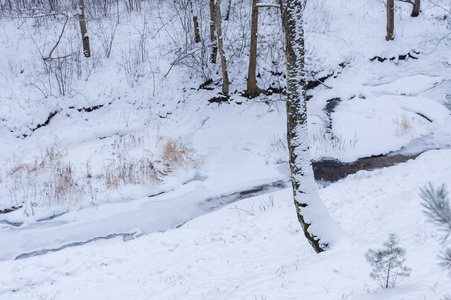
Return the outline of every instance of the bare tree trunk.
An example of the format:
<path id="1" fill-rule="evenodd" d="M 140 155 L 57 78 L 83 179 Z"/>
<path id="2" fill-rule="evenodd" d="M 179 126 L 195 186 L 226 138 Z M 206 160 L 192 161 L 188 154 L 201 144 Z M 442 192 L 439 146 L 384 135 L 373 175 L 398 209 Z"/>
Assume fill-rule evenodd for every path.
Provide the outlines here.
<path id="1" fill-rule="evenodd" d="M 258 21 L 258 9 L 257 4 L 258 0 L 253 0 L 252 3 L 251 31 L 250 55 L 249 60 L 249 66 L 247 84 L 247 88 L 246 95 L 251 98 L 258 96 L 259 94 L 263 92 L 257 85 L 256 75 L 257 57 L 257 43 Z"/>
<path id="2" fill-rule="evenodd" d="M 227 21 L 229 21 L 230 17 L 231 8 L 232 0 L 229 0 L 228 3 L 228 7 L 225 19 Z"/>
<path id="3" fill-rule="evenodd" d="M 85 6 L 84 4 L 84 0 L 79 0 L 79 21 L 82 39 L 83 45 L 83 52 L 85 57 L 90 57 L 91 55 L 90 51 L 89 38 L 87 35 L 87 30 L 84 11 Z"/>
<path id="4" fill-rule="evenodd" d="M 394 39 L 394 0 L 387 0 L 387 31 L 386 40 L 389 41 Z"/>
<path id="5" fill-rule="evenodd" d="M 411 15 L 412 17 L 416 17 L 419 16 L 420 10 L 420 0 L 415 0 L 415 2 L 414 2 L 412 11 Z"/>
<path id="6" fill-rule="evenodd" d="M 215 9 L 215 0 L 210 0 L 210 40 L 213 44 L 217 42 L 216 35 L 215 36 L 216 28 L 215 24 L 216 22 L 215 18 L 216 20 L 215 14 L 216 16 Z M 210 59 L 211 63 L 216 63 L 217 56 L 217 52 L 218 48 L 217 49 L 217 44 L 216 44 L 212 46 L 212 51 Z"/>
<path id="7" fill-rule="evenodd" d="M 303 0 L 280 0 L 282 23 L 285 36 L 285 50 L 287 77 L 287 139 L 289 151 L 289 159 L 294 202 L 297 216 L 306 238 L 316 252 L 322 252 L 343 236 L 343 232 L 331 218 L 326 208 L 320 199 L 314 179 L 309 148 L 309 140 L 307 123 L 306 88 L 305 70 L 304 66 L 305 56 L 303 22 Z"/>
<path id="8" fill-rule="evenodd" d="M 216 30 L 218 38 L 217 37 L 218 44 L 218 48 L 221 60 L 221 64 L 223 80 L 223 84 L 222 93 L 224 94 L 228 94 L 229 92 L 229 79 L 228 75 L 226 59 L 223 47 L 223 40 L 221 24 L 222 22 L 222 18 L 221 14 L 220 5 L 221 5 L 220 0 L 217 0 L 215 5 L 216 17 Z"/>
<path id="9" fill-rule="evenodd" d="M 198 16 L 195 14 L 194 13 L 192 0 L 189 0 L 191 16 L 192 14 L 193 18 L 194 31 L 195 37 L 195 43 L 200 43 L 201 41 L 200 33 L 199 31 Z"/>

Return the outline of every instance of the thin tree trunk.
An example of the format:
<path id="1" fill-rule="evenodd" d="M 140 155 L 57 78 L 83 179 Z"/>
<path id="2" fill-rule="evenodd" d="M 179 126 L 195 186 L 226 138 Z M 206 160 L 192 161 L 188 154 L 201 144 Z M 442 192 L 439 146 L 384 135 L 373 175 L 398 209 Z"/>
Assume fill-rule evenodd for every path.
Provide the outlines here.
<path id="1" fill-rule="evenodd" d="M 394 39 L 394 0 L 387 0 L 387 31 L 386 40 L 389 41 Z"/>
<path id="2" fill-rule="evenodd" d="M 389 282 L 391 267 L 391 263 L 389 263 L 388 266 L 386 279 L 385 288 L 388 288 L 389 286 Z"/>
<path id="3" fill-rule="evenodd" d="M 229 0 L 228 3 L 228 7 L 225 19 L 227 21 L 229 21 L 230 17 L 231 8 L 232 0 Z"/>
<path id="4" fill-rule="evenodd" d="M 305 236 L 312 247 L 318 253 L 323 251 L 343 237 L 343 233 L 336 223 L 332 220 L 326 208 L 320 199 L 314 179 L 309 148 L 309 140 L 307 123 L 306 90 L 306 84 L 304 63 L 305 57 L 303 22 L 303 0 L 280 0 L 282 23 L 285 35 L 285 48 L 287 79 L 287 139 L 289 151 L 289 159 L 294 202 L 297 216 Z"/>
<path id="5" fill-rule="evenodd" d="M 246 95 L 252 98 L 258 96 L 262 91 L 257 85 L 256 75 L 257 57 L 257 43 L 258 21 L 258 9 L 257 4 L 258 0 L 253 0 L 252 3 L 251 31 L 250 53 L 249 62 L 249 66 L 247 84 L 247 88 Z"/>
<path id="6" fill-rule="evenodd" d="M 189 0 L 191 16 L 192 14 L 193 18 L 194 31 L 195 37 L 195 43 L 199 43 L 201 40 L 199 28 L 198 19 L 197 15 L 195 14 L 194 13 L 193 5 L 192 0 Z"/>
<path id="7" fill-rule="evenodd" d="M 79 0 L 79 21 L 82 39 L 83 47 L 83 52 L 85 57 L 90 57 L 91 55 L 90 51 L 89 38 L 87 35 L 87 30 L 84 11 L 85 6 L 84 4 L 84 0 Z"/>
<path id="8" fill-rule="evenodd" d="M 413 17 L 415 17 L 419 16 L 420 10 L 420 0 L 415 0 L 414 4 L 413 5 L 413 9 L 411 15 Z"/>
<path id="9" fill-rule="evenodd" d="M 216 21 L 215 4 L 214 0 L 210 0 L 210 41 L 213 43 L 217 42 L 216 36 L 215 31 L 216 33 L 216 27 L 215 25 Z M 216 63 L 217 57 L 217 52 L 218 48 L 216 43 L 212 48 L 212 51 L 210 59 L 211 63 Z"/>
<path id="10" fill-rule="evenodd" d="M 228 75 L 226 59 L 223 47 L 223 40 L 221 24 L 222 22 L 222 18 L 221 14 L 220 5 L 221 5 L 220 0 L 217 0 L 216 5 L 215 3 L 216 19 L 216 28 L 218 39 L 218 50 L 220 55 L 223 80 L 223 84 L 222 93 L 224 94 L 228 94 L 229 92 L 229 79 Z"/>

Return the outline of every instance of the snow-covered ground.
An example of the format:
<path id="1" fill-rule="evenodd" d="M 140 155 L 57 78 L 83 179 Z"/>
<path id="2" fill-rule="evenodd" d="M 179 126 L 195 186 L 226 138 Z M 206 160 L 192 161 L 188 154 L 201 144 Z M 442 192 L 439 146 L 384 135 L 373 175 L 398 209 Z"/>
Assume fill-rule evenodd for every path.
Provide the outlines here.
<path id="1" fill-rule="evenodd" d="M 80 80 L 73 76 L 67 96 L 62 97 L 37 75 L 41 63 L 36 49 L 48 51 L 52 41 L 58 38 L 58 28 L 49 25 L 46 38 L 36 39 L 40 26 L 34 26 L 32 21 L 0 19 L 0 41 L 5 52 L 0 59 L 0 133 L 2 149 L 0 156 L 0 210 L 21 206 L 18 210 L 0 215 L 0 299 L 434 299 L 451 293 L 451 282 L 447 272 L 437 266 L 441 234 L 423 215 L 419 190 L 429 182 L 451 186 L 451 27 L 448 1 L 423 1 L 419 18 L 409 17 L 410 4 L 397 3 L 395 41 L 385 42 L 385 9 L 383 1 L 308 1 L 306 12 L 306 43 L 309 54 L 309 66 L 317 78 L 334 73 L 325 83 L 310 91 L 308 106 L 312 154 L 315 159 L 326 157 L 352 163 L 358 158 L 395 152 L 407 154 L 425 152 L 415 159 L 389 168 L 360 172 L 320 189 L 320 195 L 332 216 L 350 238 L 322 254 L 316 254 L 304 238 L 296 217 L 290 189 L 278 186 L 257 196 L 222 206 L 231 194 L 289 180 L 285 140 L 285 109 L 282 95 L 262 96 L 250 101 L 233 92 L 229 103 L 209 104 L 208 100 L 217 95 L 219 78 L 214 68 L 206 71 L 214 78 L 213 90 L 198 88 L 203 81 L 189 65 L 177 65 L 164 77 L 177 55 L 170 51 L 175 45 L 176 22 L 163 28 L 160 22 L 172 12 L 163 5 L 153 19 L 138 11 L 131 17 L 122 16 L 110 59 L 99 58 L 79 67 L 85 72 Z M 411 276 L 398 282 L 396 288 L 382 289 L 369 277 L 370 267 L 363 256 L 369 248 L 380 248 L 390 233 L 396 233 L 407 252 L 405 265 L 412 268 Z M 178 141 L 193 151 L 186 161 L 155 181 L 113 185 L 107 182 L 105 173 L 118 171 L 121 161 L 134 162 L 149 159 L 159 168 L 164 168 L 164 150 L 169 141 Z M 283 76 L 268 74 L 283 67 L 282 56 L 267 45 L 280 43 L 279 15 L 267 8 L 261 13 L 259 34 L 261 45 L 259 69 L 261 86 L 283 80 Z M 249 6 L 238 1 L 233 5 L 232 16 L 243 18 L 226 26 L 231 77 L 231 91 L 243 91 L 247 64 L 242 48 L 233 37 L 250 15 Z M 140 67 L 145 76 L 131 78 L 126 72 L 128 65 L 124 58 L 143 29 L 143 23 L 150 39 L 145 41 L 149 63 Z M 50 193 L 56 174 L 71 174 L 77 188 L 61 199 Z M 107 33 L 103 25 L 92 20 L 90 29 L 98 40 Z M 102 44 L 92 37 L 95 51 L 102 52 Z M 399 60 L 399 56 L 410 54 L 418 59 Z M 57 112 L 46 125 L 41 126 L 53 112 Z M 67 31 L 76 35 L 76 23 Z M 371 59 L 376 56 L 388 59 L 383 62 Z"/>
<path id="2" fill-rule="evenodd" d="M 219 210 L 197 218 L 176 229 L 148 234 L 126 242 L 119 237 L 108 241 L 99 240 L 83 246 L 64 249 L 57 252 L 24 259 L 1 261 L 0 296 L 5 299 L 216 299 L 437 299 L 451 290 L 450 278 L 437 266 L 436 254 L 440 248 L 436 228 L 427 222 L 422 214 L 418 188 L 429 182 L 449 182 L 451 171 L 450 150 L 436 150 L 425 153 L 415 160 L 391 168 L 370 172 L 363 171 L 319 191 L 332 215 L 349 235 L 352 242 L 340 245 L 321 254 L 315 254 L 303 236 L 294 212 L 289 189 L 279 191 L 234 203 Z M 411 277 L 399 282 L 395 289 L 382 290 L 369 278 L 370 267 L 363 257 L 368 248 L 379 248 L 390 232 L 399 234 L 401 244 L 407 251 L 407 266 L 412 268 Z M 53 234 L 53 230 L 41 234 Z"/>

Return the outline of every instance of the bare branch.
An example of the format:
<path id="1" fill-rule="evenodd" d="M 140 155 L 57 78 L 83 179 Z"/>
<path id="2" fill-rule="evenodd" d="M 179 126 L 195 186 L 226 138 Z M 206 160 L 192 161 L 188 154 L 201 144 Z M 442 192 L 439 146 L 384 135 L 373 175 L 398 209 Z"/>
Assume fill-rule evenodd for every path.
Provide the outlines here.
<path id="1" fill-rule="evenodd" d="M 323 83 L 325 82 L 323 82 L 315 77 L 316 76 L 312 76 L 313 78 L 314 79 L 320 83 L 320 84 L 324 86 L 328 89 L 332 89 L 333 88 L 327 85 Z"/>
<path id="2" fill-rule="evenodd" d="M 62 56 L 58 57 L 54 57 L 56 58 L 48 57 L 42 59 L 46 61 L 49 60 L 55 60 L 64 59 L 69 57 L 73 55 L 74 54 L 69 54 L 67 55 Z"/>
<path id="3" fill-rule="evenodd" d="M 164 76 L 165 78 L 169 74 L 173 66 L 177 64 L 180 61 L 184 59 L 189 56 L 190 56 L 199 51 L 208 47 L 215 46 L 216 44 L 216 42 L 208 44 L 204 47 L 202 47 L 194 49 L 188 52 L 184 51 L 171 63 L 171 66 L 168 71 Z"/>
<path id="4" fill-rule="evenodd" d="M 446 12 L 451 14 L 451 11 L 447 9 L 442 6 L 437 4 L 430 0 L 430 4 L 431 3 L 436 6 L 446 11 Z"/>
<path id="5" fill-rule="evenodd" d="M 280 5 L 276 4 L 266 3 L 259 3 L 255 6 L 257 6 L 257 8 L 267 7 L 268 8 L 280 8 Z"/>
<path id="6" fill-rule="evenodd" d="M 49 57 L 43 58 L 44 60 L 53 59 L 51 58 L 52 54 L 59 44 L 64 33 L 65 28 L 68 22 L 69 18 L 70 17 L 66 16 L 66 20 L 63 27 L 60 35 L 57 42 L 50 52 L 48 56 Z"/>
<path id="7" fill-rule="evenodd" d="M 414 2 L 410 0 L 396 0 L 396 1 L 409 3 L 413 5 L 414 5 Z"/>

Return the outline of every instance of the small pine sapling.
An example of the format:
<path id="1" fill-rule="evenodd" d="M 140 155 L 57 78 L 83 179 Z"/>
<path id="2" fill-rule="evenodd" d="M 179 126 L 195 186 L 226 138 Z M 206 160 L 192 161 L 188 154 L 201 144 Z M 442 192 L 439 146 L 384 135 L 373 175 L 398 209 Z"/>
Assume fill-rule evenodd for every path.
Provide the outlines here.
<path id="1" fill-rule="evenodd" d="M 370 274 L 371 278 L 377 280 L 382 288 L 395 287 L 396 281 L 398 277 L 409 277 L 411 269 L 404 266 L 406 250 L 403 248 L 396 246 L 399 244 L 399 240 L 396 234 L 389 234 L 389 240 L 383 244 L 384 248 L 376 250 L 370 249 L 368 251 L 365 255 L 367 260 L 373 268 Z"/>
<path id="2" fill-rule="evenodd" d="M 425 207 L 424 213 L 432 223 L 438 226 L 445 234 L 442 241 L 444 247 L 451 234 L 451 207 L 450 200 L 448 197 L 448 192 L 446 186 L 442 184 L 439 188 L 435 188 L 430 182 L 429 186 L 424 188 L 420 189 L 420 197 L 425 201 L 421 204 Z M 451 246 L 442 251 L 439 257 L 441 260 L 440 266 L 447 270 L 451 273 Z"/>

